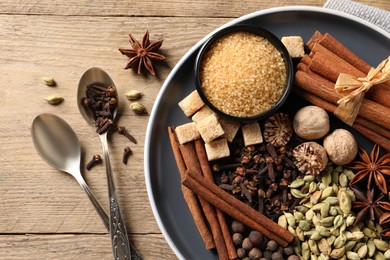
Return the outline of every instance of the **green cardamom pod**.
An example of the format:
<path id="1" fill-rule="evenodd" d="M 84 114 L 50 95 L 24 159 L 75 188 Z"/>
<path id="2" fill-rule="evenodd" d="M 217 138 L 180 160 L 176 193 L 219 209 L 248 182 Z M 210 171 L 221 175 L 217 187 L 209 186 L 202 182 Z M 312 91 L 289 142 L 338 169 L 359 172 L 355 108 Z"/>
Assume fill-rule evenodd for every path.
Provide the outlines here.
<path id="1" fill-rule="evenodd" d="M 366 244 L 363 244 L 357 251 L 358 256 L 363 259 L 365 258 L 368 252 L 368 248 Z"/>
<path id="2" fill-rule="evenodd" d="M 306 207 L 301 205 L 299 205 L 295 207 L 296 210 L 304 214 L 306 214 L 306 212 L 310 209 Z"/>
<path id="3" fill-rule="evenodd" d="M 323 202 L 321 207 L 320 209 L 320 213 L 322 218 L 328 217 L 330 206 L 328 203 Z"/>
<path id="4" fill-rule="evenodd" d="M 360 242 L 356 243 L 356 245 L 351 249 L 353 250 L 346 250 L 348 251 L 352 251 L 357 253 L 358 250 L 364 245 L 366 244 L 362 242 Z"/>
<path id="5" fill-rule="evenodd" d="M 364 236 L 363 232 L 359 231 L 354 231 L 353 233 L 352 231 L 352 236 L 351 240 L 353 240 L 357 241 L 364 237 Z"/>
<path id="6" fill-rule="evenodd" d="M 322 255 L 327 256 L 331 253 L 331 248 L 328 242 L 328 239 L 323 238 L 322 237 L 318 243 L 318 247 Z"/>
<path id="7" fill-rule="evenodd" d="M 298 179 L 294 180 L 288 187 L 291 188 L 294 188 L 295 189 L 300 187 L 304 185 L 305 183 L 306 182 L 302 179 Z"/>
<path id="8" fill-rule="evenodd" d="M 346 242 L 345 245 L 346 251 L 348 251 L 352 250 L 357 243 L 357 241 L 350 240 Z"/>
<path id="9" fill-rule="evenodd" d="M 313 182 L 315 178 L 313 175 L 305 175 L 303 178 L 304 181 L 307 182 Z"/>
<path id="10" fill-rule="evenodd" d="M 310 221 L 312 220 L 315 213 L 313 213 L 315 212 L 311 209 L 307 211 L 305 215 L 305 218 Z"/>
<path id="11" fill-rule="evenodd" d="M 333 196 L 329 197 L 328 197 L 324 200 L 322 201 L 324 202 L 329 204 L 329 205 L 333 206 L 339 203 L 338 200 L 338 198 Z"/>
<path id="12" fill-rule="evenodd" d="M 331 234 L 337 237 L 340 236 L 340 229 L 338 228 L 333 228 L 333 226 L 330 230 Z"/>
<path id="13" fill-rule="evenodd" d="M 344 218 L 340 215 L 337 215 L 335 218 L 333 223 L 334 227 L 334 228 L 338 228 L 342 226 L 344 222 Z"/>
<path id="14" fill-rule="evenodd" d="M 302 248 L 302 259 L 306 260 L 310 259 L 310 250 L 307 242 L 303 242 L 301 246 Z"/>
<path id="15" fill-rule="evenodd" d="M 321 197 L 322 191 L 315 191 L 310 197 L 310 202 L 314 205 L 318 203 Z"/>
<path id="16" fill-rule="evenodd" d="M 349 182 L 350 181 L 354 178 L 355 175 L 353 171 L 346 169 L 344 169 L 343 174 L 345 174 Z"/>
<path id="17" fill-rule="evenodd" d="M 344 219 L 343 218 L 343 222 L 339 229 L 340 229 L 340 232 L 344 232 L 346 229 L 346 224 Z"/>
<path id="18" fill-rule="evenodd" d="M 305 216 L 300 212 L 295 210 L 294 210 L 293 214 L 295 219 L 297 220 L 295 221 L 299 221 L 303 219 L 304 219 Z"/>
<path id="19" fill-rule="evenodd" d="M 346 219 L 346 223 L 347 227 L 352 226 L 356 219 L 356 217 L 350 214 Z"/>
<path id="20" fill-rule="evenodd" d="M 339 186 L 335 184 L 332 184 L 333 193 L 336 194 L 338 194 L 339 188 Z"/>
<path id="21" fill-rule="evenodd" d="M 51 87 L 56 85 L 56 83 L 54 79 L 50 77 L 44 76 L 46 77 L 41 77 L 41 79 L 42 83 L 48 86 L 52 86 Z"/>
<path id="22" fill-rule="evenodd" d="M 331 216 L 324 218 L 320 220 L 320 224 L 323 226 L 328 227 L 333 225 L 333 222 L 335 218 L 334 216 Z"/>
<path id="23" fill-rule="evenodd" d="M 343 166 L 342 165 L 338 165 L 335 169 L 335 171 L 339 173 L 343 172 Z"/>
<path id="24" fill-rule="evenodd" d="M 355 202 L 356 201 L 356 197 L 354 192 L 352 192 L 354 191 L 348 188 L 347 191 L 348 194 L 351 199 L 352 202 Z"/>
<path id="25" fill-rule="evenodd" d="M 377 249 L 381 251 L 386 251 L 389 249 L 389 245 L 388 242 L 378 239 L 373 239 L 373 241 Z"/>
<path id="26" fill-rule="evenodd" d="M 367 243 L 368 251 L 368 255 L 369 257 L 373 257 L 376 251 L 376 246 L 374 242 L 372 241 L 374 240 L 369 240 Z"/>
<path id="27" fill-rule="evenodd" d="M 346 253 L 347 259 L 354 260 L 360 260 L 360 259 L 359 255 L 355 252 L 351 251 L 347 251 Z"/>
<path id="28" fill-rule="evenodd" d="M 325 186 L 329 186 L 329 185 L 332 181 L 331 173 L 330 171 L 326 171 L 326 170 L 322 172 L 321 177 L 321 182 L 325 184 Z"/>
<path id="29" fill-rule="evenodd" d="M 351 199 L 345 189 L 340 189 L 338 195 L 339 202 L 340 208 L 344 214 L 345 218 L 346 217 L 351 213 L 352 203 Z"/>
<path id="30" fill-rule="evenodd" d="M 347 187 L 349 182 L 347 176 L 343 173 L 341 174 L 340 174 L 339 178 L 339 182 L 340 186 L 345 188 L 346 187 Z"/>
<path id="31" fill-rule="evenodd" d="M 345 253 L 345 247 L 340 247 L 342 248 L 337 248 L 332 250 L 329 256 L 332 258 L 336 259 L 340 259 Z"/>
<path id="32" fill-rule="evenodd" d="M 334 206 L 331 206 L 329 211 L 329 215 L 333 216 L 337 216 L 338 214 L 338 213 L 336 209 Z"/>
<path id="33" fill-rule="evenodd" d="M 296 255 L 301 255 L 302 251 L 301 243 L 297 237 L 294 237 L 294 239 L 292 243 L 293 248 Z"/>
<path id="34" fill-rule="evenodd" d="M 312 254 L 317 255 L 321 254 L 320 253 L 318 246 L 316 242 L 317 241 L 315 241 L 311 239 L 308 240 L 308 245 L 310 250 Z"/>
<path id="35" fill-rule="evenodd" d="M 294 228 L 295 228 L 296 222 L 295 218 L 294 217 L 291 213 L 287 212 L 284 212 L 284 215 L 286 218 L 288 225 Z"/>
<path id="36" fill-rule="evenodd" d="M 333 245 L 334 242 L 336 238 L 336 236 L 332 235 L 327 238 L 327 243 L 328 241 L 329 246 Z"/>
<path id="37" fill-rule="evenodd" d="M 312 219 L 312 224 L 313 222 L 314 226 L 316 226 L 320 225 L 321 218 L 320 218 L 319 214 L 315 214 Z"/>
<path id="38" fill-rule="evenodd" d="M 128 100 L 133 101 L 140 99 L 142 97 L 143 93 L 137 90 L 130 90 L 126 92 L 125 95 Z"/>
<path id="39" fill-rule="evenodd" d="M 328 259 L 325 255 L 321 253 L 320 256 L 318 256 L 317 260 L 327 260 Z"/>
<path id="40" fill-rule="evenodd" d="M 298 226 L 304 231 L 308 231 L 312 228 L 311 227 L 310 223 L 306 220 L 302 220 L 298 222 Z"/>
<path id="41" fill-rule="evenodd" d="M 45 99 L 49 104 L 53 105 L 57 105 L 63 102 L 64 98 L 60 96 L 54 95 L 52 95 L 45 98 Z"/>
<path id="42" fill-rule="evenodd" d="M 307 192 L 311 193 L 316 192 L 318 188 L 317 184 L 315 182 L 311 182 L 309 185 L 309 191 Z"/>
<path id="43" fill-rule="evenodd" d="M 383 230 L 383 227 L 378 223 L 375 224 L 376 228 L 375 228 L 377 236 L 379 237 L 382 235 L 380 235 Z"/>
<path id="44" fill-rule="evenodd" d="M 295 236 L 296 236 L 295 230 L 292 226 L 288 226 L 287 230 L 292 234 Z"/>
<path id="45" fill-rule="evenodd" d="M 130 109 L 137 114 L 146 114 L 146 109 L 144 105 L 139 102 L 134 102 L 130 104 Z"/>
<path id="46" fill-rule="evenodd" d="M 344 246 L 347 240 L 344 234 L 342 232 L 335 240 L 333 244 L 334 248 L 340 248 Z"/>
<path id="47" fill-rule="evenodd" d="M 384 255 L 385 259 L 390 259 L 390 249 L 389 249 L 385 251 L 383 255 Z"/>
<path id="48" fill-rule="evenodd" d="M 314 231 L 310 237 L 310 240 L 314 240 L 316 241 L 322 239 L 322 237 L 320 233 L 316 231 Z"/>
<path id="49" fill-rule="evenodd" d="M 332 171 L 331 175 L 332 179 L 332 182 L 337 185 L 339 184 L 339 173 L 336 171 Z"/>
<path id="50" fill-rule="evenodd" d="M 364 227 L 362 231 L 364 234 L 365 235 L 369 238 L 377 238 L 377 235 L 375 231 L 367 227 Z M 375 223 L 374 226 L 375 228 Z"/>
<path id="51" fill-rule="evenodd" d="M 321 201 L 333 195 L 333 191 L 332 187 L 328 187 L 324 189 L 321 196 Z"/>
<path id="52" fill-rule="evenodd" d="M 303 230 L 298 226 L 295 230 L 296 237 L 301 241 L 305 241 L 304 234 Z"/>
<path id="53" fill-rule="evenodd" d="M 383 254 L 384 253 L 378 252 L 376 252 L 374 256 L 374 260 L 386 260 L 386 259 Z"/>
<path id="54" fill-rule="evenodd" d="M 304 195 L 305 194 L 309 193 L 310 183 L 305 183 L 301 189 L 301 191 Z"/>
<path id="55" fill-rule="evenodd" d="M 305 194 L 300 191 L 301 190 L 295 189 L 290 189 L 290 192 L 295 198 L 300 199 L 307 197 L 308 197 L 309 194 Z"/>
<path id="56" fill-rule="evenodd" d="M 285 215 L 281 215 L 278 220 L 278 225 L 279 225 L 285 229 L 287 229 L 287 220 Z"/>

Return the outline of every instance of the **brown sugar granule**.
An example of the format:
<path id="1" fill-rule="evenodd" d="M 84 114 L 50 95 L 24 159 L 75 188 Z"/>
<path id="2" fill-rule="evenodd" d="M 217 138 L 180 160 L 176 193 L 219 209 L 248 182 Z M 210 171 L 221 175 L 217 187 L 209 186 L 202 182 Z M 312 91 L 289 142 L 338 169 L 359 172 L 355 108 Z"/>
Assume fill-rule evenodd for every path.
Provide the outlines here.
<path id="1" fill-rule="evenodd" d="M 286 66 L 280 53 L 266 38 L 247 32 L 240 31 L 227 34 L 223 36 L 211 45 L 203 58 L 200 70 L 200 78 L 201 86 L 207 99 L 217 108 L 226 114 L 239 117 L 248 117 L 257 115 L 273 107 L 281 97 L 286 85 Z"/>

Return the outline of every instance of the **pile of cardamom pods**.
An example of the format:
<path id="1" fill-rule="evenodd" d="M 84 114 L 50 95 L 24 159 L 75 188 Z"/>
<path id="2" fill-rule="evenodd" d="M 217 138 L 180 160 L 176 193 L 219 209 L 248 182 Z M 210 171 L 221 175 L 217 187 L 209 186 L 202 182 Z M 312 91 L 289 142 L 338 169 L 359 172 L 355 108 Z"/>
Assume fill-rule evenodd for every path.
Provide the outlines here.
<path id="1" fill-rule="evenodd" d="M 382 259 L 390 259 L 390 250 L 389 243 L 380 239 L 380 233 L 383 227 L 371 220 L 355 224 L 356 217 L 352 209 L 353 202 L 355 202 L 355 194 L 348 186 L 349 181 L 354 177 L 354 173 L 340 166 L 335 167 L 329 164 L 322 173 L 315 177 L 312 175 L 306 175 L 302 178 L 299 178 L 290 184 L 291 194 L 296 198 L 301 199 L 300 203 L 292 213 L 285 213 L 279 217 L 278 224 L 287 229 L 295 236 L 293 243 L 294 252 L 304 260 L 343 259 L 373 259 L 377 260 Z"/>

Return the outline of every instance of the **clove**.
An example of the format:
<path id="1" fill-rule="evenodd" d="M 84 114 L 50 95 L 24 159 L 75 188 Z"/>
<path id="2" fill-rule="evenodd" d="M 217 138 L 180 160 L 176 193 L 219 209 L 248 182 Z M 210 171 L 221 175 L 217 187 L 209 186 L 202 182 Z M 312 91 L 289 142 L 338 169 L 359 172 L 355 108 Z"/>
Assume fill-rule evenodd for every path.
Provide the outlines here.
<path id="1" fill-rule="evenodd" d="M 94 155 L 89 163 L 86 166 L 86 168 L 89 172 L 92 168 L 92 167 L 101 162 L 102 160 L 100 155 Z"/>
<path id="2" fill-rule="evenodd" d="M 127 164 L 128 159 L 132 152 L 129 146 L 128 146 L 124 148 L 123 157 L 122 162 L 124 163 L 122 164 Z"/>
<path id="3" fill-rule="evenodd" d="M 135 138 L 126 130 L 124 126 L 118 126 L 118 133 L 126 137 L 132 142 L 135 144 L 137 144 L 137 142 Z"/>

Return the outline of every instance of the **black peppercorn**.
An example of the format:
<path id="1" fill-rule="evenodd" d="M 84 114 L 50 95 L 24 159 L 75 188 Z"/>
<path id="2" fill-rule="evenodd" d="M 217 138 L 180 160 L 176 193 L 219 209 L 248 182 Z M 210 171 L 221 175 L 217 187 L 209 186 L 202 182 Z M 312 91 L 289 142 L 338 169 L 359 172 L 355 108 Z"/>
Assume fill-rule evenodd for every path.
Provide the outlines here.
<path id="1" fill-rule="evenodd" d="M 256 231 L 251 231 L 248 236 L 249 240 L 253 246 L 260 246 L 262 242 L 263 238 L 263 236 L 260 232 Z"/>

